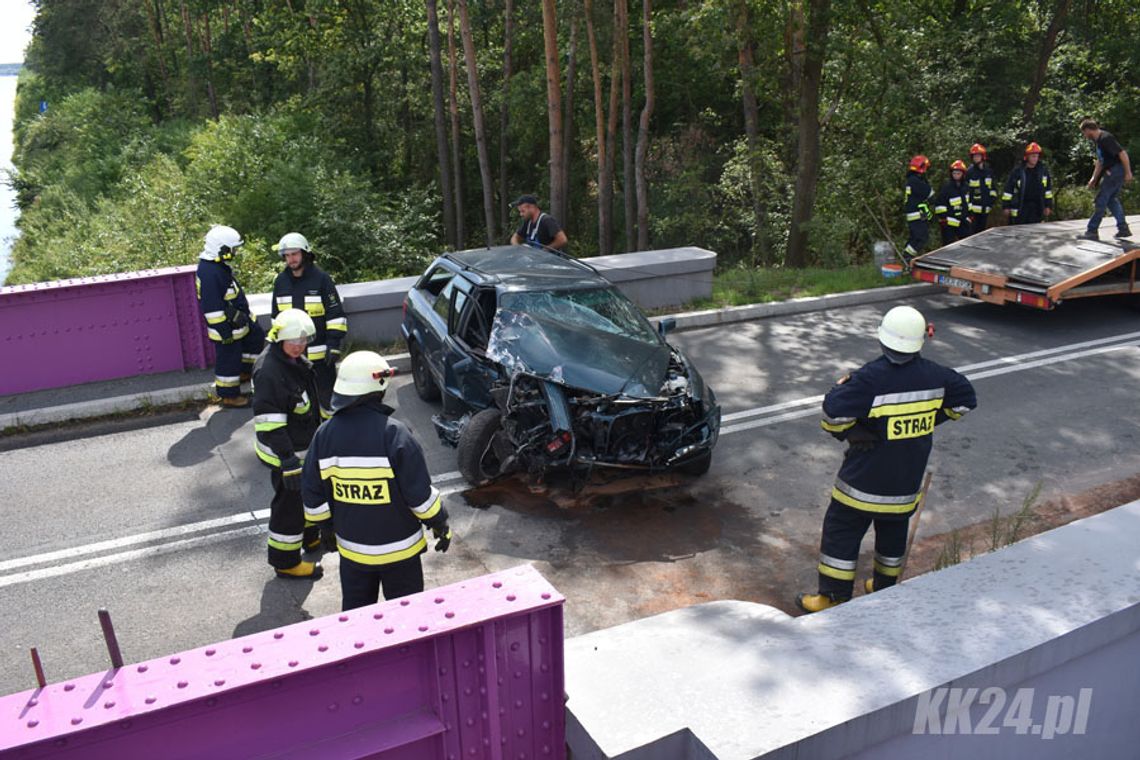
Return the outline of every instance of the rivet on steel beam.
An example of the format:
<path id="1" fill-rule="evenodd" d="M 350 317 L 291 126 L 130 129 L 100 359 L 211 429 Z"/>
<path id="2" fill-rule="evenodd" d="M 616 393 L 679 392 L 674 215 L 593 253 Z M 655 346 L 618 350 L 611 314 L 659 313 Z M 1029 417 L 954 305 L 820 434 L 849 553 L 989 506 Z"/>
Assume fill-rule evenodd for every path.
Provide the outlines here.
<path id="1" fill-rule="evenodd" d="M 435 604 L 439 604 L 444 603 L 445 599 L 441 597 L 437 597 L 433 600 Z"/>
<path id="2" fill-rule="evenodd" d="M 284 633 L 279 631 L 274 633 L 274 639 L 280 640 L 284 637 Z"/>
<path id="3" fill-rule="evenodd" d="M 378 620 L 382 619 L 384 617 L 383 613 L 379 612 L 373 614 L 373 619 Z"/>
<path id="4" fill-rule="evenodd" d="M 205 655 L 209 657 L 209 656 L 213 656 L 216 652 L 216 650 L 211 648 L 205 650 Z"/>
<path id="5" fill-rule="evenodd" d="M 427 625 L 421 625 L 417 627 L 420 632 L 425 632 L 429 629 Z"/>
<path id="6" fill-rule="evenodd" d="M 148 666 L 144 664 L 142 664 L 138 666 L 136 670 L 140 673 L 144 673 L 148 671 Z"/>
<path id="7" fill-rule="evenodd" d="M 291 660 L 287 663 L 289 667 L 295 667 L 299 664 L 297 660 Z"/>
<path id="8" fill-rule="evenodd" d="M 172 665 L 178 665 L 181 661 L 180 657 L 175 656 L 170 658 L 169 663 Z"/>
<path id="9" fill-rule="evenodd" d="M 359 695 L 353 697 L 352 704 L 357 705 L 361 704 L 364 700 L 363 696 Z"/>
<path id="10" fill-rule="evenodd" d="M 359 649 L 363 648 L 364 646 L 364 642 L 362 641 L 358 641 L 354 643 L 354 648 Z"/>
<path id="11" fill-rule="evenodd" d="M 30 728 L 34 728 L 39 725 L 39 721 L 38 720 L 32 719 L 27 722 L 27 726 Z"/>
<path id="12" fill-rule="evenodd" d="M 551 594 L 547 592 L 545 592 L 541 594 L 541 598 L 545 600 L 549 600 L 551 598 Z"/>
<path id="13" fill-rule="evenodd" d="M 41 660 L 37 648 L 32 647 L 30 651 L 38 687 L 42 688 L 46 686 L 46 680 Z"/>
<path id="14" fill-rule="evenodd" d="M 82 723 L 83 719 L 82 717 L 78 716 L 77 717 L 73 717 L 71 720 L 71 724 L 74 725 L 78 725 Z"/>
<path id="15" fill-rule="evenodd" d="M 115 706 L 115 702 L 110 700 L 104 703 L 104 708 L 107 709 L 113 708 Z"/>
<path id="16" fill-rule="evenodd" d="M 400 602 L 400 606 L 407 606 L 410 604 L 409 600 L 405 599 L 401 599 Z"/>
<path id="17" fill-rule="evenodd" d="M 146 704 L 153 704 L 157 701 L 155 696 L 152 695 L 148 695 L 144 700 Z"/>
<path id="18" fill-rule="evenodd" d="M 337 618 L 339 622 L 346 622 L 350 619 L 348 615 L 341 615 Z"/>
<path id="19" fill-rule="evenodd" d="M 445 618 L 449 619 L 454 618 L 454 612 L 450 611 L 446 611 L 448 612 L 445 612 Z"/>
<path id="20" fill-rule="evenodd" d="M 243 652 L 247 654 L 252 652 L 254 647 L 250 646 L 244 646 L 242 650 Z"/>
<path id="21" fill-rule="evenodd" d="M 516 596 L 514 594 L 510 594 L 506 596 L 506 600 L 512 602 L 516 600 Z"/>
<path id="22" fill-rule="evenodd" d="M 394 631 L 394 629 L 390 627 L 386 627 L 384 630 L 385 635 L 386 634 L 392 634 Z"/>
<path id="23" fill-rule="evenodd" d="M 261 665 L 260 663 L 256 662 L 252 663 L 251 662 L 250 668 L 254 670 L 260 669 Z M 278 687 L 275 683 L 274 688 Z"/>
<path id="24" fill-rule="evenodd" d="M 320 652 L 326 652 L 328 649 L 328 645 L 324 644 L 320 644 L 318 648 L 319 653 Z"/>
<path id="25" fill-rule="evenodd" d="M 182 688 L 186 688 L 188 686 L 188 682 L 184 680 L 177 682 L 177 688 L 182 689 Z"/>
<path id="26" fill-rule="evenodd" d="M 73 691 L 75 687 L 75 684 L 71 683 L 64 685 L 64 691 L 67 692 Z"/>
<path id="27" fill-rule="evenodd" d="M 309 635 L 311 636 L 315 636 L 319 635 L 320 631 L 319 630 L 314 628 L 309 631 Z"/>
<path id="28" fill-rule="evenodd" d="M 502 583 L 500 581 L 496 581 L 492 583 L 493 588 L 497 589 L 502 587 Z"/>

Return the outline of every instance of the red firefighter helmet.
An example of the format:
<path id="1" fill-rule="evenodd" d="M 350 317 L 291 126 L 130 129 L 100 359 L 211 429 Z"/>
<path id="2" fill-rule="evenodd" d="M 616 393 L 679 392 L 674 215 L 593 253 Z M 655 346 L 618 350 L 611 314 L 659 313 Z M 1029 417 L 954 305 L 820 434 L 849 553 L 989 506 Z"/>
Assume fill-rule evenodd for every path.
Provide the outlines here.
<path id="1" fill-rule="evenodd" d="M 979 143 L 975 143 L 970 147 L 969 152 L 970 155 L 980 154 L 984 158 L 988 156 L 985 146 Z"/>
<path id="2" fill-rule="evenodd" d="M 925 173 L 930 164 L 930 160 L 924 155 L 919 154 L 912 157 L 908 165 L 909 170 L 919 173 Z"/>
<path id="3" fill-rule="evenodd" d="M 951 163 L 950 167 L 950 171 L 960 171 L 965 172 L 967 168 L 966 164 L 962 160 L 958 159 Z"/>
<path id="4" fill-rule="evenodd" d="M 1040 154 L 1043 152 L 1041 147 L 1038 143 L 1034 142 L 1030 142 L 1026 147 L 1023 156 L 1027 158 L 1030 154 Z"/>

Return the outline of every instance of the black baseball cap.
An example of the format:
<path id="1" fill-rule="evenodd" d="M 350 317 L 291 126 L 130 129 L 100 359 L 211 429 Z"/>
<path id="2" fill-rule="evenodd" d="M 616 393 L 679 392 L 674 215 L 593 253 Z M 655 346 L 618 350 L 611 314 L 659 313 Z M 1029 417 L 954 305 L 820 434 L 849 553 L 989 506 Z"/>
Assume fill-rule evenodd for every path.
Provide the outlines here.
<path id="1" fill-rule="evenodd" d="M 538 205 L 538 199 L 535 195 L 529 194 L 525 194 L 520 196 L 513 202 L 509 205 L 513 208 L 523 204 Z"/>

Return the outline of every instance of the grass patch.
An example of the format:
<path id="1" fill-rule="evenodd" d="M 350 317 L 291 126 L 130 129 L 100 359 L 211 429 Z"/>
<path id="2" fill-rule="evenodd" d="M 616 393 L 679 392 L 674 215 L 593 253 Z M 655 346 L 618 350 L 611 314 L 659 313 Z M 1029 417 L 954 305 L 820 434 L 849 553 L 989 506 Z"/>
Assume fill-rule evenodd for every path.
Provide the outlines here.
<path id="1" fill-rule="evenodd" d="M 816 296 L 897 285 L 912 284 L 910 277 L 900 277 L 889 280 L 883 277 L 877 265 L 868 264 L 841 268 L 763 268 L 735 267 L 714 274 L 712 298 L 698 299 L 685 307 L 695 309 L 710 309 L 787 300 L 791 298 Z"/>

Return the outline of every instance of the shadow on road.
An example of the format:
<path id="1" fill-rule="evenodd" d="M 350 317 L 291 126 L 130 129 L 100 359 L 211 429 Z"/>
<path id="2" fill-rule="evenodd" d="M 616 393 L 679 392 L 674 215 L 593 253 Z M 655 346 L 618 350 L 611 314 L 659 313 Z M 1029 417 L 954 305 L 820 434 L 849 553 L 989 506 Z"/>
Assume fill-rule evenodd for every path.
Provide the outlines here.
<path id="1" fill-rule="evenodd" d="M 235 432 L 251 419 L 252 413 L 248 410 L 221 410 L 217 407 L 209 407 L 202 414 L 202 425 L 190 431 L 170 447 L 167 456 L 169 463 L 176 467 L 192 467 L 213 457 L 215 448 L 227 442 Z"/>
<path id="2" fill-rule="evenodd" d="M 270 575 L 262 591 L 259 611 L 254 615 L 238 623 L 233 630 L 232 637 L 236 638 L 311 619 L 313 617 L 302 607 L 317 582 L 336 583 L 336 578 L 325 578 L 320 581 L 294 580 L 285 580 Z M 271 569 L 267 567 L 266 572 L 271 573 Z"/>

